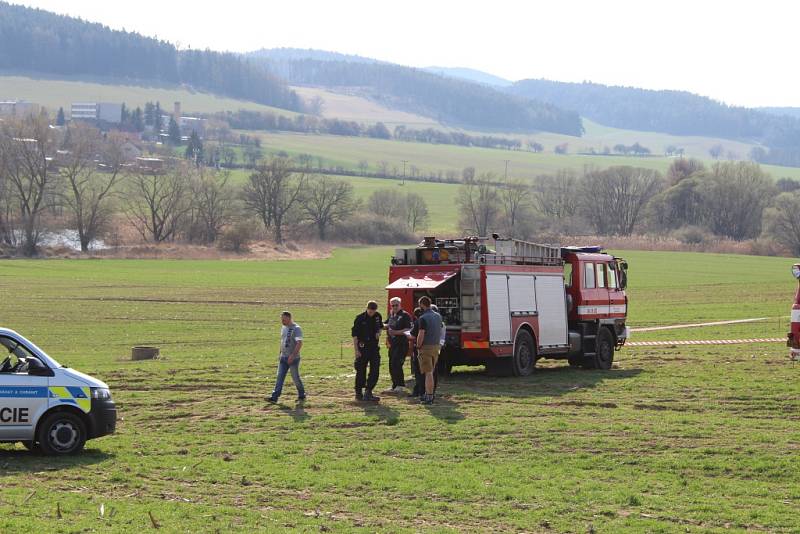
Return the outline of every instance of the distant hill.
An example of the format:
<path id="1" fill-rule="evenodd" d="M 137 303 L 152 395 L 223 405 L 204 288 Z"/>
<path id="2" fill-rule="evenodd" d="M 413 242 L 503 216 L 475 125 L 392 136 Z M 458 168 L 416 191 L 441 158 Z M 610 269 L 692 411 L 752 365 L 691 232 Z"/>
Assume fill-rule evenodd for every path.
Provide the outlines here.
<path id="1" fill-rule="evenodd" d="M 633 130 L 660 132 L 676 135 L 688 135 L 718 137 L 760 143 L 770 147 L 769 155 L 762 161 L 784 165 L 800 165 L 800 119 L 783 115 L 779 116 L 759 110 L 726 105 L 706 97 L 683 91 L 638 89 L 630 87 L 610 86 L 587 82 L 573 83 L 529 79 L 516 82 L 507 89 L 510 93 L 547 102 L 562 108 L 574 110 L 583 116 L 604 125 Z"/>
<path id="2" fill-rule="evenodd" d="M 357 55 L 353 55 L 315 49 L 287 48 L 282 48 L 262 49 L 244 54 L 250 57 L 269 59 L 279 61 L 289 61 L 303 59 L 311 59 L 321 61 L 344 61 L 356 63 L 385 63 L 378 60 Z"/>
<path id="3" fill-rule="evenodd" d="M 511 86 L 513 82 L 483 71 L 469 68 L 456 68 L 432 66 L 424 68 L 426 71 L 441 75 L 473 82 L 495 87 L 506 87 Z"/>
<path id="4" fill-rule="evenodd" d="M 170 43 L 128 32 L 114 30 L 102 25 L 41 10 L 0 2 L 0 70 L 72 76 L 99 76 L 135 80 L 149 80 L 170 84 L 182 84 L 226 96 L 254 101 L 261 104 L 292 110 L 302 110 L 302 101 L 283 81 L 271 74 L 259 64 L 235 54 L 196 50 L 178 50 Z"/>
<path id="5" fill-rule="evenodd" d="M 778 116 L 788 116 L 793 117 L 800 118 L 800 107 L 761 107 L 759 108 L 755 108 L 759 111 L 770 114 Z"/>
<path id="6" fill-rule="evenodd" d="M 583 132 L 580 117 L 576 112 L 562 110 L 557 106 L 505 93 L 484 85 L 435 74 L 423 70 L 386 63 L 309 59 L 277 59 L 262 57 L 258 59 L 273 73 L 295 85 L 307 85 L 334 88 L 358 88 L 366 96 L 393 108 L 430 117 L 449 125 L 485 131 L 546 131 L 578 136 Z"/>

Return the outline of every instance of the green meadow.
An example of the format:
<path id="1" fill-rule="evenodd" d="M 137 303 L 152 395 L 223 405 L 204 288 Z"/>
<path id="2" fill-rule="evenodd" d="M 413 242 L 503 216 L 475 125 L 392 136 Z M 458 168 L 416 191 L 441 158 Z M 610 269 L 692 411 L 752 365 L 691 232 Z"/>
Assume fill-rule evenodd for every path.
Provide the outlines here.
<path id="1" fill-rule="evenodd" d="M 674 158 L 659 156 L 640 157 L 617 155 L 586 155 L 575 153 L 586 144 L 581 138 L 571 138 L 575 141 L 569 144 L 569 153 L 563 155 L 555 154 L 551 145 L 542 153 L 449 145 L 444 145 L 343 136 L 285 133 L 247 132 L 252 135 L 259 135 L 266 153 L 284 152 L 292 156 L 307 154 L 323 158 L 325 167 L 340 166 L 346 169 L 356 170 L 360 161 L 368 161 L 370 172 L 378 172 L 381 160 L 387 162 L 389 173 L 395 168 L 402 174 L 402 160 L 407 161 L 406 173 L 410 175 L 412 164 L 425 173 L 454 171 L 460 176 L 464 167 L 475 167 L 478 173 L 491 172 L 503 177 L 507 159 L 509 176 L 528 180 L 542 174 L 551 174 L 561 169 L 571 169 L 580 173 L 585 167 L 606 168 L 611 166 L 626 165 L 641 167 L 665 172 Z M 800 168 L 763 165 L 775 180 L 784 177 L 800 179 Z M 705 157 L 705 164 L 710 165 L 714 162 Z M 740 155 L 740 159 L 746 159 L 746 155 Z"/>
<path id="2" fill-rule="evenodd" d="M 23 333 L 61 362 L 109 382 L 120 412 L 117 434 L 89 442 L 84 453 L 67 459 L 31 455 L 19 445 L 0 445 L 0 532 L 159 531 L 456 532 L 797 532 L 800 528 L 800 463 L 797 452 L 800 402 L 799 367 L 789 362 L 784 344 L 689 347 L 626 347 L 616 354 L 615 367 L 607 372 L 571 369 L 562 362 L 539 361 L 539 371 L 525 379 L 488 377 L 480 368 L 460 367 L 441 383 L 438 402 L 430 409 L 403 398 L 386 398 L 377 406 L 352 402 L 352 358 L 348 342 L 351 320 L 368 299 L 383 300 L 390 248 L 348 248 L 322 260 L 284 261 L 56 260 L 0 262 L 0 324 Z M 786 258 L 621 251 L 630 264 L 630 325 L 642 327 L 757 317 L 776 318 L 761 324 L 640 333 L 632 339 L 721 339 L 756 335 L 783 336 L 795 288 Z M 306 342 L 301 367 L 310 399 L 297 406 L 290 380 L 277 407 L 264 402 L 273 384 L 279 332 L 278 313 L 288 307 L 304 329 Z M 162 349 L 161 360 L 130 362 L 130 346 L 153 343 Z M 390 385 L 384 356 L 380 388 Z"/>

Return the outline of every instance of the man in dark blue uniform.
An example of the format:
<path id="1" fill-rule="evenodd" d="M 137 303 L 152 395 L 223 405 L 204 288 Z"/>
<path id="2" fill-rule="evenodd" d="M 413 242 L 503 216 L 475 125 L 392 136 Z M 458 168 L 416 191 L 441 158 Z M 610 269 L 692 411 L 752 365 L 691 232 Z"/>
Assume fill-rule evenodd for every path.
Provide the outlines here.
<path id="1" fill-rule="evenodd" d="M 380 360 L 379 341 L 383 325 L 382 316 L 377 310 L 379 305 L 374 301 L 370 301 L 367 305 L 367 309 L 362 313 L 356 316 L 351 333 L 353 339 L 355 356 L 354 367 L 356 372 L 355 383 L 355 399 L 359 400 L 376 402 L 381 399 L 371 394 L 379 378 Z M 369 366 L 369 373 L 367 377 L 367 366 Z"/>

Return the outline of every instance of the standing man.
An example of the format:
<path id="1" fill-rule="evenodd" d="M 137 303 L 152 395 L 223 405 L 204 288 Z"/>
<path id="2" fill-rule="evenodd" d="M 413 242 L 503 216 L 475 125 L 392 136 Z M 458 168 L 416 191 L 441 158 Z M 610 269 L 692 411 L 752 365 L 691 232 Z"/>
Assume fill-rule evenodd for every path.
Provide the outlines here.
<path id="1" fill-rule="evenodd" d="M 380 399 L 372 394 L 373 389 L 378 382 L 380 363 L 379 340 L 383 327 L 382 316 L 377 312 L 378 306 L 374 300 L 367 303 L 366 311 L 356 316 L 351 332 L 353 340 L 355 356 L 354 367 L 356 372 L 355 383 L 355 399 L 360 400 L 376 402 Z M 367 378 L 367 366 L 369 366 L 369 375 Z"/>
<path id="2" fill-rule="evenodd" d="M 416 307 L 413 312 L 414 321 L 412 329 L 409 335 L 409 344 L 412 349 L 411 366 L 411 370 L 415 378 L 415 385 L 408 397 L 416 397 L 421 400 L 425 393 L 424 382 L 425 378 L 419 369 L 419 356 L 418 349 L 416 345 L 417 336 L 419 329 L 419 318 L 422 314 L 421 308 Z"/>
<path id="3" fill-rule="evenodd" d="M 424 296 L 419 299 L 419 306 L 423 312 L 419 319 L 419 332 L 417 336 L 417 346 L 419 350 L 419 369 L 425 376 L 425 394 L 421 403 L 431 405 L 434 400 L 434 371 L 439 357 L 442 320 L 440 315 L 431 309 L 431 301 L 429 297 Z"/>
<path id="4" fill-rule="evenodd" d="M 283 311 L 281 314 L 282 327 L 281 332 L 281 343 L 279 355 L 277 376 L 275 387 L 271 395 L 267 400 L 272 403 L 276 403 L 280 397 L 287 372 L 291 371 L 291 377 L 297 389 L 298 394 L 297 401 L 304 401 L 306 398 L 304 387 L 299 374 L 300 355 L 300 351 L 303 344 L 303 335 L 300 326 L 292 321 L 292 314 L 288 311 Z"/>
<path id="5" fill-rule="evenodd" d="M 407 334 L 409 333 L 413 325 L 411 316 L 401 308 L 401 298 L 395 297 L 390 300 L 391 315 L 386 325 L 389 341 L 389 362 L 392 385 L 390 392 L 393 394 L 400 394 L 405 392 L 405 380 L 403 367 L 408 353 L 409 346 Z"/>

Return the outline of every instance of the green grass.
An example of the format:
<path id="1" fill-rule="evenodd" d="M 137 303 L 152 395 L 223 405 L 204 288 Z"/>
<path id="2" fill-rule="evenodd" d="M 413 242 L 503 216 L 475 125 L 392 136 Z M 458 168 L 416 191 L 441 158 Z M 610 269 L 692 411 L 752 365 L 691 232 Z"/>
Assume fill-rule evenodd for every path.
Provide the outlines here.
<path id="1" fill-rule="evenodd" d="M 673 158 L 662 157 L 598 156 L 574 154 L 558 155 L 551 152 L 535 154 L 531 152 L 406 142 L 400 141 L 326 135 L 312 135 L 288 133 L 247 132 L 261 136 L 265 152 L 272 153 L 283 151 L 291 155 L 306 153 L 323 158 L 326 166 L 336 166 L 356 170 L 360 160 L 368 160 L 370 172 L 377 172 L 380 160 L 388 162 L 390 171 L 396 166 L 402 173 L 402 161 L 407 160 L 407 173 L 412 164 L 425 172 L 455 171 L 460 175 L 463 168 L 473 166 L 479 172 L 493 172 L 501 177 L 505 170 L 505 160 L 509 160 L 509 176 L 532 180 L 536 175 L 553 173 L 560 169 L 568 168 L 580 172 L 587 166 L 602 168 L 619 165 L 628 165 L 654 169 L 665 173 Z M 800 179 L 800 168 L 781 167 L 766 165 L 762 167 L 775 178 L 786 177 Z"/>
<path id="2" fill-rule="evenodd" d="M 404 186 L 401 180 L 389 179 L 368 178 L 355 176 L 333 176 L 333 178 L 350 182 L 354 187 L 356 198 L 365 202 L 374 191 L 386 189 L 396 190 L 402 193 L 414 192 L 423 196 L 427 203 L 430 215 L 430 223 L 424 230 L 436 233 L 452 235 L 458 227 L 459 214 L 456 202 L 458 191 L 458 185 L 452 184 L 406 181 Z M 232 183 L 242 183 L 251 172 L 244 170 L 235 170 L 232 175 Z"/>
<path id="3" fill-rule="evenodd" d="M 404 125 L 411 128 L 444 128 L 435 119 L 389 108 L 379 103 L 357 95 L 310 87 L 293 87 L 307 102 L 317 97 L 323 100 L 322 116 L 328 118 L 335 118 L 369 124 L 373 124 L 379 121 L 385 123 L 390 129 L 397 125 Z"/>
<path id="4" fill-rule="evenodd" d="M 256 111 L 272 112 L 280 115 L 293 116 L 297 113 L 247 101 L 217 96 L 212 94 L 194 91 L 187 88 L 156 85 L 150 86 L 144 85 L 126 84 L 116 81 L 93 82 L 76 80 L 65 80 L 14 75 L 1 75 L 0 80 L 0 93 L 3 99 L 20 99 L 46 106 L 53 115 L 62 106 L 69 117 L 70 103 L 99 101 L 124 102 L 129 108 L 142 107 L 149 101 L 159 101 L 164 111 L 171 111 L 174 101 L 181 101 L 183 112 L 194 113 L 211 113 L 230 110 L 235 111 L 241 109 Z"/>
<path id="5" fill-rule="evenodd" d="M 229 261 L 102 260 L 0 261 L 1 324 L 21 331 L 62 362 L 109 382 L 121 412 L 117 435 L 90 442 L 87 451 L 73 458 L 53 459 L 29 455 L 19 446 L 0 446 L 0 531 L 128 531 L 152 528 L 149 511 L 164 531 L 409 531 L 662 532 L 799 531 L 800 461 L 796 453 L 800 385 L 782 344 L 685 348 L 626 348 L 617 354 L 616 368 L 608 372 L 571 370 L 560 362 L 541 362 L 541 371 L 526 379 L 492 378 L 463 367 L 441 385 L 440 401 L 430 410 L 402 399 L 386 399 L 377 407 L 351 403 L 352 370 L 347 341 L 352 318 L 369 298 L 383 300 L 390 249 L 338 249 L 331 259 L 281 262 Z M 630 267 L 631 324 L 641 326 L 788 314 L 795 287 L 787 259 L 625 251 Z M 304 407 L 295 407 L 290 383 L 280 406 L 267 406 L 263 399 L 272 386 L 278 335 L 278 312 L 291 308 L 306 335 L 302 370 L 310 397 Z M 157 343 L 165 358 L 147 362 L 127 361 L 131 345 Z M 684 330 L 673 335 L 705 337 L 711 332 Z M 774 323 L 769 335 L 782 335 L 786 329 Z M 384 360 L 381 388 L 389 384 Z M 636 339 L 659 339 L 644 332 Z"/>

